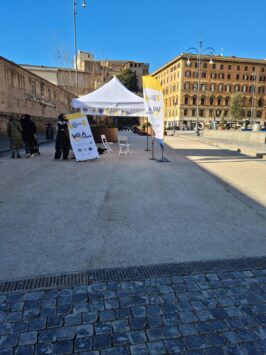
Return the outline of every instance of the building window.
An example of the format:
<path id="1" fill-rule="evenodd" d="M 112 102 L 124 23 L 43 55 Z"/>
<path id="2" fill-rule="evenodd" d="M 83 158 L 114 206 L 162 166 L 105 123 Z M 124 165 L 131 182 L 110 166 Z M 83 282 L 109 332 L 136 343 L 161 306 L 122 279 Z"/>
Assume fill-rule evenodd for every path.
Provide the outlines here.
<path id="1" fill-rule="evenodd" d="M 231 79 L 231 74 L 227 74 L 227 79 Z"/>
<path id="2" fill-rule="evenodd" d="M 223 68 L 224 70 L 224 65 L 222 63 L 220 66 L 221 71 Z"/>
<path id="3" fill-rule="evenodd" d="M 231 85 L 227 84 L 225 88 L 227 89 L 224 91 L 229 92 L 231 91 Z"/>
<path id="4" fill-rule="evenodd" d="M 237 66 L 237 70 L 240 70 L 240 66 Z"/>
<path id="5" fill-rule="evenodd" d="M 250 88 L 250 93 L 252 93 L 256 90 L 255 89 L 254 85 L 251 85 Z"/>
<path id="6" fill-rule="evenodd" d="M 239 80 L 240 79 L 240 75 L 238 73 L 236 76 L 236 80 Z"/>
<path id="7" fill-rule="evenodd" d="M 218 87 L 218 91 L 221 92 L 223 91 L 223 84 L 219 84 Z"/>
<path id="8" fill-rule="evenodd" d="M 36 86 L 35 82 L 32 82 L 32 93 L 35 97 L 36 95 Z"/>
<path id="9" fill-rule="evenodd" d="M 196 110 L 194 108 L 192 111 L 192 116 L 194 116 L 195 118 L 196 114 Z"/>
<path id="10" fill-rule="evenodd" d="M 197 78 L 199 73 L 198 72 L 194 72 L 193 75 L 194 78 Z"/>
<path id="11" fill-rule="evenodd" d="M 214 92 L 215 90 L 215 85 L 213 82 L 210 86 L 211 91 Z"/>
<path id="12" fill-rule="evenodd" d="M 239 85 L 235 85 L 234 90 L 235 92 L 239 92 L 240 90 L 240 86 Z"/>
<path id="13" fill-rule="evenodd" d="M 48 100 L 51 100 L 51 89 L 48 89 Z"/>
<path id="14" fill-rule="evenodd" d="M 266 89 L 262 86 L 261 85 L 258 89 L 258 92 L 264 94 L 265 90 Z"/>
<path id="15" fill-rule="evenodd" d="M 225 105 L 228 106 L 229 106 L 230 100 L 229 96 L 228 98 L 227 96 L 225 99 Z"/>
<path id="16" fill-rule="evenodd" d="M 248 111 L 247 113 L 247 117 L 251 117 L 251 111 Z"/>
<path id="17" fill-rule="evenodd" d="M 219 78 L 222 79 L 224 79 L 224 74 L 222 72 L 220 75 L 219 73 Z"/>
<path id="18" fill-rule="evenodd" d="M 188 96 L 187 96 L 185 96 L 185 102 L 184 100 L 186 106 L 187 104 L 188 106 L 189 98 Z"/>
<path id="19" fill-rule="evenodd" d="M 203 63 L 203 68 L 207 69 L 205 68 L 207 68 L 207 63 Z"/>
<path id="20" fill-rule="evenodd" d="M 222 102 L 222 98 L 220 95 L 217 100 L 218 105 L 220 106 Z"/>
<path id="21" fill-rule="evenodd" d="M 253 66 L 252 69 L 253 72 L 255 72 L 255 66 Z"/>
<path id="22" fill-rule="evenodd" d="M 41 83 L 41 96 L 44 96 L 44 87 L 45 87 L 44 83 Z"/>
<path id="23" fill-rule="evenodd" d="M 228 65 L 228 70 L 231 70 L 231 65 Z"/>
<path id="24" fill-rule="evenodd" d="M 196 106 L 197 100 L 197 96 L 193 96 L 192 101 L 194 106 L 195 104 Z"/>
<path id="25" fill-rule="evenodd" d="M 216 79 L 217 77 L 217 73 L 211 73 L 211 78 Z"/>
<path id="26" fill-rule="evenodd" d="M 263 99 L 261 98 L 259 98 L 258 103 L 258 107 L 263 107 Z"/>
<path id="27" fill-rule="evenodd" d="M 193 90 L 196 91 L 198 90 L 198 83 L 194 82 L 193 85 Z"/>
<path id="28" fill-rule="evenodd" d="M 200 101 L 201 105 L 205 105 L 205 97 L 201 97 Z"/>
<path id="29" fill-rule="evenodd" d="M 184 109 L 184 116 L 187 116 L 188 112 L 188 110 L 186 109 Z"/>
<path id="30" fill-rule="evenodd" d="M 207 74 L 206 76 L 206 72 L 202 72 L 202 78 L 206 78 Z"/>
<path id="31" fill-rule="evenodd" d="M 242 87 L 242 92 L 245 92 L 243 93 L 247 92 L 247 87 L 248 86 L 244 85 Z"/>
<path id="32" fill-rule="evenodd" d="M 185 82 L 184 87 L 185 90 L 190 90 L 190 83 L 189 82 Z"/>
<path id="33" fill-rule="evenodd" d="M 248 71 L 248 66 L 245 66 L 245 71 Z"/>
<path id="34" fill-rule="evenodd" d="M 186 77 L 190 77 L 191 76 L 191 72 L 190 71 L 186 71 L 185 74 Z"/>
<path id="35" fill-rule="evenodd" d="M 207 89 L 207 84 L 206 83 L 202 83 L 201 86 L 201 91 L 206 91 Z"/>
<path id="36" fill-rule="evenodd" d="M 205 110 L 201 109 L 199 111 L 199 116 L 202 117 L 204 116 L 204 111 Z"/>
<path id="37" fill-rule="evenodd" d="M 228 111 L 226 109 L 224 112 L 224 117 L 227 117 L 228 113 Z"/>
<path id="38" fill-rule="evenodd" d="M 216 69 L 216 64 L 212 64 L 212 68 L 215 69 Z"/>
<path id="39" fill-rule="evenodd" d="M 209 110 L 209 115 L 211 118 L 213 114 L 213 110 Z"/>
<path id="40" fill-rule="evenodd" d="M 210 105 L 214 105 L 214 97 L 212 95 L 210 98 Z"/>
<path id="41" fill-rule="evenodd" d="M 258 118 L 262 117 L 261 116 L 261 111 L 257 111 L 256 116 Z"/>

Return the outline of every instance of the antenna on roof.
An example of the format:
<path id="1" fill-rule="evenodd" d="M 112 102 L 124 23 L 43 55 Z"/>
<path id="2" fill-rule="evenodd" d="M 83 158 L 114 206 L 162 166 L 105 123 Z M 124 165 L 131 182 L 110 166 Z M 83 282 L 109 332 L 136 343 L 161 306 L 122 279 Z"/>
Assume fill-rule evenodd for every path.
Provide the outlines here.
<path id="1" fill-rule="evenodd" d="M 221 52 L 220 56 L 223 56 L 224 49 L 222 48 L 221 47 Z"/>

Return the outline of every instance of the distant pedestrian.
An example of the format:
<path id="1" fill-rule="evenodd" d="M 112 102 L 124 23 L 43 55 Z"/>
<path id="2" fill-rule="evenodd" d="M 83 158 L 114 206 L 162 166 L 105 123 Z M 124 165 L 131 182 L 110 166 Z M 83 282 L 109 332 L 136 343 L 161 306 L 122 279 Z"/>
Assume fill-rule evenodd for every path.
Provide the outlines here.
<path id="1" fill-rule="evenodd" d="M 32 120 L 30 115 L 28 114 L 26 114 L 22 116 L 21 120 L 20 120 L 23 131 L 23 139 L 25 144 L 26 156 L 28 158 L 34 156 L 34 152 L 35 136 L 37 129 L 35 124 Z"/>
<path id="2" fill-rule="evenodd" d="M 15 115 L 12 115 L 9 120 L 7 132 L 10 139 L 10 145 L 12 153 L 11 158 L 21 158 L 19 149 L 23 147 L 22 128 L 20 123 L 17 119 Z"/>
<path id="3" fill-rule="evenodd" d="M 60 114 L 58 117 L 57 127 L 57 131 L 55 147 L 56 150 L 55 155 L 55 159 L 60 159 L 63 153 L 63 158 L 64 160 L 68 159 L 69 152 L 70 148 L 70 141 L 68 128 L 67 121 L 64 114 Z"/>

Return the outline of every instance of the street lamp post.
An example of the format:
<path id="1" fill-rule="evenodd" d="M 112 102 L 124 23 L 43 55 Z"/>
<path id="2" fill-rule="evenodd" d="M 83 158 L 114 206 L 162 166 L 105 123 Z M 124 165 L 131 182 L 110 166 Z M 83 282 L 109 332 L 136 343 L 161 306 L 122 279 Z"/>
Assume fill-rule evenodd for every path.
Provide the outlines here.
<path id="1" fill-rule="evenodd" d="M 257 75 L 256 77 L 257 70 L 256 70 L 257 68 L 256 67 L 254 72 L 252 72 L 252 78 L 254 83 L 253 86 L 252 98 L 251 107 L 251 128 L 253 127 L 254 119 L 253 120 L 254 115 L 255 105 L 255 95 L 256 87 Z"/>
<path id="2" fill-rule="evenodd" d="M 173 132 L 173 136 L 175 133 L 176 120 L 177 108 L 177 104 L 178 102 L 177 97 L 174 101 L 174 123 Z"/>
<path id="3" fill-rule="evenodd" d="M 76 25 L 77 7 L 77 0 L 73 0 L 73 11 L 74 29 L 74 41 L 75 59 L 75 77 L 76 91 L 77 96 L 79 92 L 78 79 L 78 74 L 77 57 L 77 32 Z M 83 0 L 82 5 L 83 8 L 87 7 L 86 6 L 86 0 Z"/>
<path id="4" fill-rule="evenodd" d="M 193 54 L 192 51 L 196 52 L 197 58 L 197 79 L 198 77 L 197 84 L 197 91 L 196 112 L 196 133 L 198 137 L 200 135 L 199 130 L 199 103 L 200 85 L 201 65 L 202 59 L 202 55 L 205 54 L 213 56 L 214 54 L 215 56 L 215 51 L 212 47 L 208 47 L 204 49 L 203 48 L 203 43 L 201 40 L 199 43 L 199 48 L 191 47 L 187 49 L 188 53 Z M 187 66 L 191 66 L 190 58 L 189 56 L 187 59 Z M 213 61 L 211 56 L 209 64 L 213 64 Z"/>

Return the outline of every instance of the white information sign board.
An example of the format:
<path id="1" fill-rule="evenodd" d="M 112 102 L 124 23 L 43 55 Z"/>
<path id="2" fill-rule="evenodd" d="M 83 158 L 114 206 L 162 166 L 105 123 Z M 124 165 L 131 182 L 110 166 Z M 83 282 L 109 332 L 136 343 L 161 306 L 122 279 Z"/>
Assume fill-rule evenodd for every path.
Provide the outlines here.
<path id="1" fill-rule="evenodd" d="M 88 122 L 87 117 L 80 113 L 65 115 L 68 120 L 68 126 L 71 144 L 75 157 L 76 161 L 80 161 L 91 160 L 99 157 L 99 155 L 91 130 L 90 126 Z"/>

